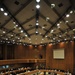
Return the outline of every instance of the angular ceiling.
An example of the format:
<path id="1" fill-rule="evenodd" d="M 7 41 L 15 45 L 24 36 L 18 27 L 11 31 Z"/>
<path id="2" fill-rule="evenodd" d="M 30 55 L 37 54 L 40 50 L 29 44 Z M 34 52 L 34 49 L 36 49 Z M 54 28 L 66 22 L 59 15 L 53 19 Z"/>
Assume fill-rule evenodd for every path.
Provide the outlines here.
<path id="1" fill-rule="evenodd" d="M 53 43 L 57 43 L 59 42 L 68 40 L 69 41 L 74 40 L 75 36 L 75 9 L 74 5 L 75 5 L 73 0 L 65 0 L 67 1 L 63 0 L 40 0 L 40 2 L 38 2 L 35 0 L 1 0 L 0 3 L 0 42 L 7 43 L 11 43 L 15 44 L 15 43 L 32 44 L 36 45 L 40 44 Z M 36 8 L 36 5 L 40 5 L 40 8 Z"/>

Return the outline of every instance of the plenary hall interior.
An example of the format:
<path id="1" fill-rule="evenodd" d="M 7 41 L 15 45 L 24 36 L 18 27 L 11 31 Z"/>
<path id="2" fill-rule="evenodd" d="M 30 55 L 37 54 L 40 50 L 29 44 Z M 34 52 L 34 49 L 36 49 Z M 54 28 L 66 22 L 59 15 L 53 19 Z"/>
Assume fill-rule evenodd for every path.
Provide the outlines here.
<path id="1" fill-rule="evenodd" d="M 75 75 L 75 0 L 0 0 L 0 75 Z"/>

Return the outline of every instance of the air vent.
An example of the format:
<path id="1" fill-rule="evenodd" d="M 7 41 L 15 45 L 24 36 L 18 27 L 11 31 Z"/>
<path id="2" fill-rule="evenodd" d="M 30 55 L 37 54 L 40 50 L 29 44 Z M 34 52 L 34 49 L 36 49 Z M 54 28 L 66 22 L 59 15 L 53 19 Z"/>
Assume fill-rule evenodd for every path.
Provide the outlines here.
<path id="1" fill-rule="evenodd" d="M 46 24 L 42 25 L 45 27 L 48 25 Z"/>
<path id="2" fill-rule="evenodd" d="M 31 10 L 34 11 L 34 9 Z"/>
<path id="3" fill-rule="evenodd" d="M 74 23 L 74 21 L 71 21 L 71 23 Z"/>
<path id="4" fill-rule="evenodd" d="M 33 25 L 30 24 L 29 26 L 31 27 Z"/>
<path id="5" fill-rule="evenodd" d="M 17 1 L 13 2 L 17 5 L 21 4 Z"/>
<path id="6" fill-rule="evenodd" d="M 61 3 L 57 5 L 60 7 L 62 7 L 64 5 Z"/>

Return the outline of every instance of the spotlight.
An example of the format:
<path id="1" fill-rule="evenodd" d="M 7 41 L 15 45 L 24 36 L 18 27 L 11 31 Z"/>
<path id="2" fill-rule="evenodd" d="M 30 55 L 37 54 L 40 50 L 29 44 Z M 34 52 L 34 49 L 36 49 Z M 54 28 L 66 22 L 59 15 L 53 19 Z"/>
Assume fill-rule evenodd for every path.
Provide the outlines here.
<path id="1" fill-rule="evenodd" d="M 40 5 L 36 5 L 36 8 L 39 9 L 40 7 Z"/>

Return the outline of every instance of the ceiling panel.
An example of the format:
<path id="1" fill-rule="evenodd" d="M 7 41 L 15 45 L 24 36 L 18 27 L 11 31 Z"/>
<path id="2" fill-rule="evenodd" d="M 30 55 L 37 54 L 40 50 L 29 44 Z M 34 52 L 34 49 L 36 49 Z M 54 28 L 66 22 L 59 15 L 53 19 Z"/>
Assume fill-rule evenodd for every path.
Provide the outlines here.
<path id="1" fill-rule="evenodd" d="M 60 18 L 56 15 L 58 14 L 55 14 L 55 12 L 43 1 L 42 0 L 41 5 L 40 11 L 45 17 L 49 17 L 49 19 L 51 22 L 55 22 L 56 20 L 56 19 Z"/>
<path id="2" fill-rule="evenodd" d="M 27 20 L 34 15 L 35 15 L 36 11 L 35 10 L 35 1 L 33 0 L 28 6 L 23 9 L 20 13 L 16 15 L 17 20 L 18 19 L 20 23 L 22 23 Z M 27 16 L 27 14 L 28 14 L 28 15 Z"/>

